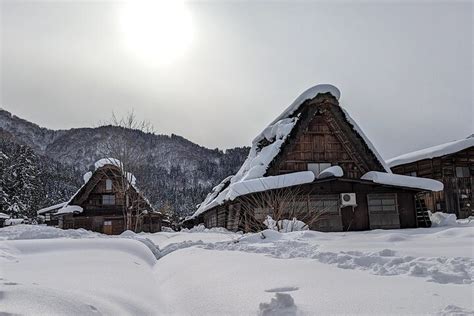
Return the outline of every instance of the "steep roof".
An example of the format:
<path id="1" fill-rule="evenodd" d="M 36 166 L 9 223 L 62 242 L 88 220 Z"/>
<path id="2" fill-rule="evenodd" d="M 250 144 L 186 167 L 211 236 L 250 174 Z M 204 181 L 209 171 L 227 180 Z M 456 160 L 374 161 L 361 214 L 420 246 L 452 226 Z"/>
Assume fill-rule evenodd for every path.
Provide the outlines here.
<path id="1" fill-rule="evenodd" d="M 37 211 L 37 214 L 40 215 L 54 211 L 59 209 L 63 207 L 66 203 L 67 202 L 64 202 L 57 204 L 44 208 L 41 209 Z"/>
<path id="2" fill-rule="evenodd" d="M 73 213 L 80 213 L 83 211 L 81 207 L 73 204 L 73 202 L 76 197 L 82 194 L 93 178 L 93 175 L 103 168 L 117 168 L 121 170 L 123 167 L 122 163 L 118 160 L 114 158 L 102 158 L 94 164 L 95 169 L 94 172 L 90 171 L 84 174 L 83 179 L 84 179 L 84 183 L 73 195 L 68 201 L 63 203 L 62 207 L 54 214 L 59 215 Z M 143 199 L 149 206 L 153 212 L 160 213 L 155 211 L 153 207 L 149 201 L 138 189 L 136 185 L 136 179 L 134 175 L 126 171 L 126 178 L 131 186 Z"/>
<path id="3" fill-rule="evenodd" d="M 269 166 L 278 155 L 286 142 L 290 134 L 301 118 L 298 112 L 300 108 L 306 101 L 311 100 L 322 94 L 329 94 L 338 100 L 340 97 L 340 92 L 338 88 L 332 85 L 326 84 L 321 84 L 310 88 L 304 92 L 280 115 L 253 140 L 251 149 L 247 158 L 237 173 L 233 176 L 226 178 L 209 193 L 204 202 L 199 205 L 198 209 L 191 218 L 198 216 L 208 210 L 229 200 L 233 200 L 240 195 L 235 189 L 237 187 L 247 187 L 253 179 L 259 182 L 264 181 Z M 391 173 L 390 169 L 372 144 L 355 121 L 350 116 L 348 112 L 342 109 L 345 118 L 355 133 L 359 135 L 363 141 L 385 172 Z M 309 176 L 303 175 L 302 172 L 298 172 L 297 180 L 288 182 L 288 186 L 312 182 Z M 244 190 L 246 195 L 249 190 Z"/>
<path id="4" fill-rule="evenodd" d="M 395 157 L 387 160 L 387 164 L 391 167 L 393 167 L 417 161 L 427 159 L 431 159 L 455 153 L 474 146 L 474 134 L 464 139 L 454 141 L 435 146 L 412 152 Z"/>

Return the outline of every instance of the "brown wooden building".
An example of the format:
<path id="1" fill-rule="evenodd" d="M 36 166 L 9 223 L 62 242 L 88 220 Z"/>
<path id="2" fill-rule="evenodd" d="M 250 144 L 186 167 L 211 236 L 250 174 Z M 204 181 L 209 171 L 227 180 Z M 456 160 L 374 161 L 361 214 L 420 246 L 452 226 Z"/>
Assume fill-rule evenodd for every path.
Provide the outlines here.
<path id="1" fill-rule="evenodd" d="M 128 229 L 138 232 L 142 231 L 147 232 L 157 232 L 161 230 L 162 216 L 160 212 L 155 211 L 149 202 L 137 189 L 134 183 L 135 181 L 133 175 L 129 174 L 124 179 L 128 179 L 125 187 L 122 182 L 123 180 L 121 169 L 112 163 L 103 163 L 98 166 L 94 172 L 84 175 L 85 183 L 53 216 L 57 218 L 59 227 L 65 229 L 71 229 L 82 228 L 106 234 L 119 234 L 127 229 L 126 222 L 128 221 Z M 126 209 L 125 204 L 128 204 L 128 212 Z"/>
<path id="2" fill-rule="evenodd" d="M 473 194 L 474 186 L 474 138 L 472 134 L 471 136 L 467 138 L 409 153 L 391 159 L 387 161 L 393 172 L 399 174 L 428 178 L 439 180 L 444 183 L 444 190 L 439 192 L 428 192 L 424 193 L 423 197 L 429 209 L 433 211 L 439 211 L 456 214 L 458 218 L 466 218 L 474 215 L 474 198 Z"/>
<path id="3" fill-rule="evenodd" d="M 379 228 L 411 228 L 430 225 L 426 210 L 419 205 L 417 213 L 416 194 L 430 189 L 441 190 L 443 185 L 436 181 L 392 174 L 373 146 L 347 112 L 338 105 L 339 89 L 329 85 L 320 85 L 307 90 L 254 140 L 248 157 L 236 175 L 227 178 L 212 191 L 194 214 L 182 224 L 189 227 L 201 223 L 208 227 L 224 227 L 230 230 L 254 231 L 264 228 L 263 223 L 267 215 L 275 215 L 278 208 L 278 218 L 296 218 L 308 224 L 310 229 L 325 231 L 365 230 Z"/>

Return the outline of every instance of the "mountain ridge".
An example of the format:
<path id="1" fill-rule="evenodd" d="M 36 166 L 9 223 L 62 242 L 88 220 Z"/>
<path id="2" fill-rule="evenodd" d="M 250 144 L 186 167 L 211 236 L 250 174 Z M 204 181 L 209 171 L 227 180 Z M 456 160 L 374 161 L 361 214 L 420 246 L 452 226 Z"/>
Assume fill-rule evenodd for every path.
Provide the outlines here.
<path id="1" fill-rule="evenodd" d="M 174 133 L 170 135 L 145 133 L 137 130 L 126 130 L 127 133 L 133 133 L 134 138 L 143 150 L 146 157 L 146 162 L 137 175 L 141 187 L 152 203 L 158 208 L 170 205 L 179 215 L 186 215 L 194 211 L 194 206 L 202 201 L 209 190 L 223 178 L 236 172 L 248 155 L 249 147 L 243 147 L 230 148 L 224 151 L 217 149 L 209 149 Z M 5 137 L 7 132 L 13 138 L 13 142 L 31 148 L 36 155 L 45 157 L 79 174 L 87 172 L 96 160 L 103 158 L 103 151 L 99 149 L 111 138 L 118 136 L 118 131 L 122 127 L 107 125 L 96 127 L 72 128 L 68 130 L 54 130 L 43 127 L 19 117 L 4 109 L 0 109 L 0 138 Z M 62 201 L 48 200 L 48 204 Z"/>

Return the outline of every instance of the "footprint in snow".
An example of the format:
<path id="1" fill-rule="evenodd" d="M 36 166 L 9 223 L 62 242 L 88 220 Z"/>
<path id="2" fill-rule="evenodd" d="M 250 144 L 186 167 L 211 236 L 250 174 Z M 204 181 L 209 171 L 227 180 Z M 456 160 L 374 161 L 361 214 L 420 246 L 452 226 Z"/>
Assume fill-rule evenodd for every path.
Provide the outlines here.
<path id="1" fill-rule="evenodd" d="M 18 283 L 12 282 L 5 282 L 2 284 L 7 285 L 18 285 Z"/>

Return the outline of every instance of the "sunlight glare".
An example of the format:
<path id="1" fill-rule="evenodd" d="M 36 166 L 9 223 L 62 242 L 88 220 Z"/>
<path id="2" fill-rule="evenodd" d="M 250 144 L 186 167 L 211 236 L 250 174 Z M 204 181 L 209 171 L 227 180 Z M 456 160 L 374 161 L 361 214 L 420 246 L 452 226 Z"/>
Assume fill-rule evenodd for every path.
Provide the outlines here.
<path id="1" fill-rule="evenodd" d="M 120 24 L 126 47 L 138 58 L 149 65 L 166 65 L 171 63 L 178 58 L 183 55 L 191 43 L 193 34 L 191 16 L 189 11 L 184 2 L 179 0 L 160 0 L 154 1 L 146 0 L 126 1 L 120 11 Z"/>

